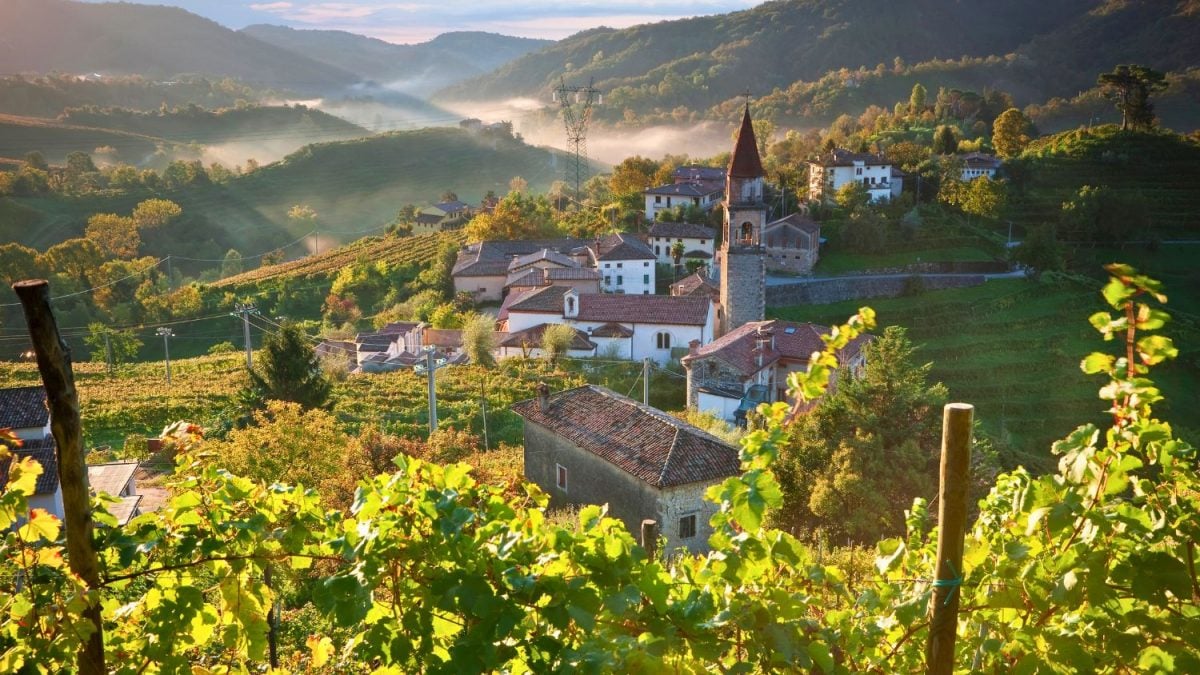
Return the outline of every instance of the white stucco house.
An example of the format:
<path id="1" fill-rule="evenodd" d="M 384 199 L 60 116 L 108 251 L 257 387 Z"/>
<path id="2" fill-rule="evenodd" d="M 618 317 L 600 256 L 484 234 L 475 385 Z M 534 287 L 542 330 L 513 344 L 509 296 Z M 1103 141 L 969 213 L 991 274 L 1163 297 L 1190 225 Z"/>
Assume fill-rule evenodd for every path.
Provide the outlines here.
<path id="1" fill-rule="evenodd" d="M 701 260 L 710 265 L 714 255 L 716 233 L 712 228 L 698 224 L 663 222 L 654 222 L 648 233 L 648 245 L 652 247 L 658 263 L 670 265 L 674 264 L 672 248 L 678 242 L 685 248 L 681 264 L 685 264 L 689 260 Z"/>
<path id="2" fill-rule="evenodd" d="M 34 495 L 29 497 L 28 504 L 31 509 L 42 509 L 62 520 L 64 516 L 63 500 L 59 478 L 55 443 L 50 431 L 50 417 L 44 388 L 39 386 L 0 389 L 0 428 L 10 428 L 21 442 L 21 447 L 9 448 L 12 454 L 8 459 L 0 460 L 0 490 L 7 486 L 11 464 L 14 459 L 31 458 L 40 464 L 43 471 L 37 478 Z"/>
<path id="3" fill-rule="evenodd" d="M 677 297 L 657 295 L 581 294 L 570 288 L 548 287 L 526 293 L 507 306 L 502 326 L 510 335 L 547 323 L 564 323 L 580 330 L 596 345 L 596 353 L 634 360 L 649 358 L 661 365 L 681 356 L 691 340 L 706 344 L 713 338 L 713 303 L 710 297 L 698 296 Z"/>
<path id="4" fill-rule="evenodd" d="M 808 163 L 809 173 L 809 193 L 810 199 L 832 203 L 839 189 L 849 183 L 860 182 L 867 190 L 873 202 L 887 201 L 899 196 L 903 189 L 903 173 L 882 155 L 870 153 L 856 153 L 839 148 Z"/>
<path id="5" fill-rule="evenodd" d="M 969 181 L 985 176 L 994 181 L 1002 163 L 998 157 L 983 152 L 970 152 L 958 158 L 962 161 L 961 177 L 962 181 Z"/>
<path id="6" fill-rule="evenodd" d="M 656 287 L 656 267 L 654 254 L 648 245 L 636 236 L 626 233 L 605 235 L 588 248 L 595 269 L 600 273 L 600 287 L 603 292 L 631 295 L 654 295 Z"/>

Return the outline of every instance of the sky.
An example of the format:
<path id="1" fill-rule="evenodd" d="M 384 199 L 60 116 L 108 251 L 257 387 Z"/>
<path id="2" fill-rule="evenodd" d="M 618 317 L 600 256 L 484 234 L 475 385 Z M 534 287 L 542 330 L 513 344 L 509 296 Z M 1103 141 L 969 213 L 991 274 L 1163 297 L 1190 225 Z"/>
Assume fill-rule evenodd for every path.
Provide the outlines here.
<path id="1" fill-rule="evenodd" d="M 638 24 L 693 16 L 722 13 L 748 8 L 762 0 L 372 0 L 344 1 L 310 0 L 134 0 L 143 3 L 177 6 L 236 29 L 257 23 L 269 23 L 297 28 L 345 30 L 397 43 L 421 42 L 450 31 L 477 30 L 533 38 L 560 39 L 585 29 L 601 26 L 620 28 Z"/>

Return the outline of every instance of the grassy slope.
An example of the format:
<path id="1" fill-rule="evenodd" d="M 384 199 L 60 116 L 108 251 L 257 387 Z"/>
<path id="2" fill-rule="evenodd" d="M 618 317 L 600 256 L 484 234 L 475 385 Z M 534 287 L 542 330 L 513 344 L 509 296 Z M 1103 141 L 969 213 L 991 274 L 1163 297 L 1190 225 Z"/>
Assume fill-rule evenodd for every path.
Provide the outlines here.
<path id="1" fill-rule="evenodd" d="M 91 153 L 97 148 L 103 146 L 113 146 L 124 160 L 136 164 L 154 153 L 160 144 L 168 145 L 163 139 L 136 132 L 103 128 L 82 124 L 62 123 L 55 120 L 0 114 L 0 157 L 19 159 L 29 152 L 40 151 L 51 163 L 62 163 L 67 154 L 76 151 Z"/>
<path id="2" fill-rule="evenodd" d="M 251 106 L 242 108 L 227 108 L 213 111 L 201 108 L 177 109 L 164 113 L 159 111 L 140 113 L 125 109 L 69 109 L 59 119 L 65 123 L 148 135 L 183 143 L 197 142 L 203 144 L 237 142 L 263 142 L 292 139 L 298 144 L 361 137 L 369 134 L 366 129 L 316 109 L 286 106 Z"/>
<path id="3" fill-rule="evenodd" d="M 978 287 L 927 293 L 921 296 L 775 309 L 772 314 L 781 318 L 829 324 L 843 319 L 865 303 L 877 310 L 879 326 L 898 325 L 908 328 L 910 338 L 919 346 L 918 359 L 934 363 L 932 378 L 948 385 L 952 399 L 976 404 L 978 417 L 989 432 L 1009 436 L 1018 448 L 1045 457 L 1050 443 L 1086 421 L 1102 422 L 1104 406 L 1096 394 L 1101 382 L 1083 375 L 1077 367 L 1082 357 L 1094 350 L 1112 351 L 1115 345 L 1104 343 L 1086 321 L 1089 314 L 1103 309 L 1097 284 L 1068 281 L 1055 285 L 1022 280 L 997 280 Z M 1181 321 L 1171 332 L 1185 353 L 1180 360 L 1161 368 L 1159 378 L 1169 402 L 1161 408 L 1169 420 L 1193 429 L 1200 428 L 1200 394 L 1193 384 L 1200 375 L 1200 330 L 1195 323 L 1185 327 Z M 1194 306 L 1195 296 L 1181 303 L 1180 311 Z"/>
<path id="4" fill-rule="evenodd" d="M 1032 179 L 1026 200 L 1014 202 L 1010 215 L 1016 223 L 1025 226 L 1058 220 L 1062 203 L 1078 193 L 1081 185 L 1104 186 L 1144 197 L 1152 214 L 1154 227 L 1165 238 L 1193 238 L 1200 235 L 1195 219 L 1200 209 L 1200 145 L 1168 133 L 1124 133 L 1114 126 L 1103 126 L 1090 130 L 1083 129 L 1066 132 L 1040 139 L 1028 148 L 1022 156 L 1031 162 Z"/>
<path id="5" fill-rule="evenodd" d="M 317 211 L 323 240 L 348 241 L 392 221 L 403 203 L 430 203 L 447 190 L 455 190 L 462 200 L 476 204 L 488 189 L 505 194 L 511 177 L 523 176 L 533 192 L 544 192 L 563 169 L 560 154 L 511 140 L 472 135 L 460 129 L 440 128 L 385 134 L 351 141 L 324 143 L 303 148 L 283 160 L 223 185 L 200 186 L 156 195 L 179 202 L 185 214 L 172 226 L 147 234 L 142 253 L 161 255 L 171 254 L 202 258 L 220 258 L 231 246 L 246 255 L 258 254 L 307 234 L 308 228 L 289 221 L 286 214 L 293 204 L 307 204 Z M 78 198 L 47 197 L 0 201 L 0 211 L 21 212 L 23 227 L 14 227 L 0 221 L 0 241 L 15 241 L 41 249 L 82 233 L 88 214 L 100 212 L 126 212 L 149 194 L 116 196 L 95 195 Z"/>

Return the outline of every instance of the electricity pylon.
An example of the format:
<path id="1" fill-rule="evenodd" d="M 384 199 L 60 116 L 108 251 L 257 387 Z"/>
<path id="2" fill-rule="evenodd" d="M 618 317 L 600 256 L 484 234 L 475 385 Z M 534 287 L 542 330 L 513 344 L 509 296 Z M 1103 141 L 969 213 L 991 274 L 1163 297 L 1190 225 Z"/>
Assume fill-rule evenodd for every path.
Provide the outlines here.
<path id="1" fill-rule="evenodd" d="M 568 182 L 574 180 L 575 198 L 579 199 L 582 184 L 586 178 L 587 170 L 587 157 L 586 142 L 587 128 L 590 121 L 593 105 L 602 103 L 602 97 L 597 89 L 593 87 L 593 80 L 586 86 L 567 86 L 564 79 L 560 77 L 560 85 L 555 89 L 554 100 L 558 102 L 562 109 L 567 138 L 567 151 L 569 156 L 566 174 Z"/>

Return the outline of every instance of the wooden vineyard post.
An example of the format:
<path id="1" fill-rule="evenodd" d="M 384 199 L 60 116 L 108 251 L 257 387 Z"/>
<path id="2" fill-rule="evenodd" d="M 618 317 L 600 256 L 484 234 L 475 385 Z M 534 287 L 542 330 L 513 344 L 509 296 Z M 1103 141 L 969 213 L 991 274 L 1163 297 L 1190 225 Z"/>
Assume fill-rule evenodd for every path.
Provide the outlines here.
<path id="1" fill-rule="evenodd" d="M 656 553 L 658 530 L 656 521 L 652 519 L 644 519 L 641 524 L 641 545 L 646 550 L 648 558 L 653 559 Z"/>
<path id="2" fill-rule="evenodd" d="M 93 590 L 99 588 L 100 582 L 97 554 L 93 546 L 93 522 L 91 517 L 87 467 L 83 448 L 78 396 L 74 381 L 69 350 L 59 332 L 49 302 L 49 288 L 46 280 L 25 280 L 12 285 L 21 302 L 47 398 L 63 500 L 65 534 L 69 568 Z M 84 612 L 94 629 L 78 655 L 78 669 L 84 675 L 99 675 L 106 672 L 105 666 L 101 614 L 98 602 L 93 602 Z"/>
<path id="3" fill-rule="evenodd" d="M 932 675 L 950 675 L 953 671 L 958 612 L 961 597 L 962 563 L 969 487 L 970 451 L 974 406 L 963 403 L 951 403 L 944 406 L 942 445 L 940 466 L 939 509 L 936 573 L 930 603 L 930 629 L 926 652 L 927 674 Z"/>

